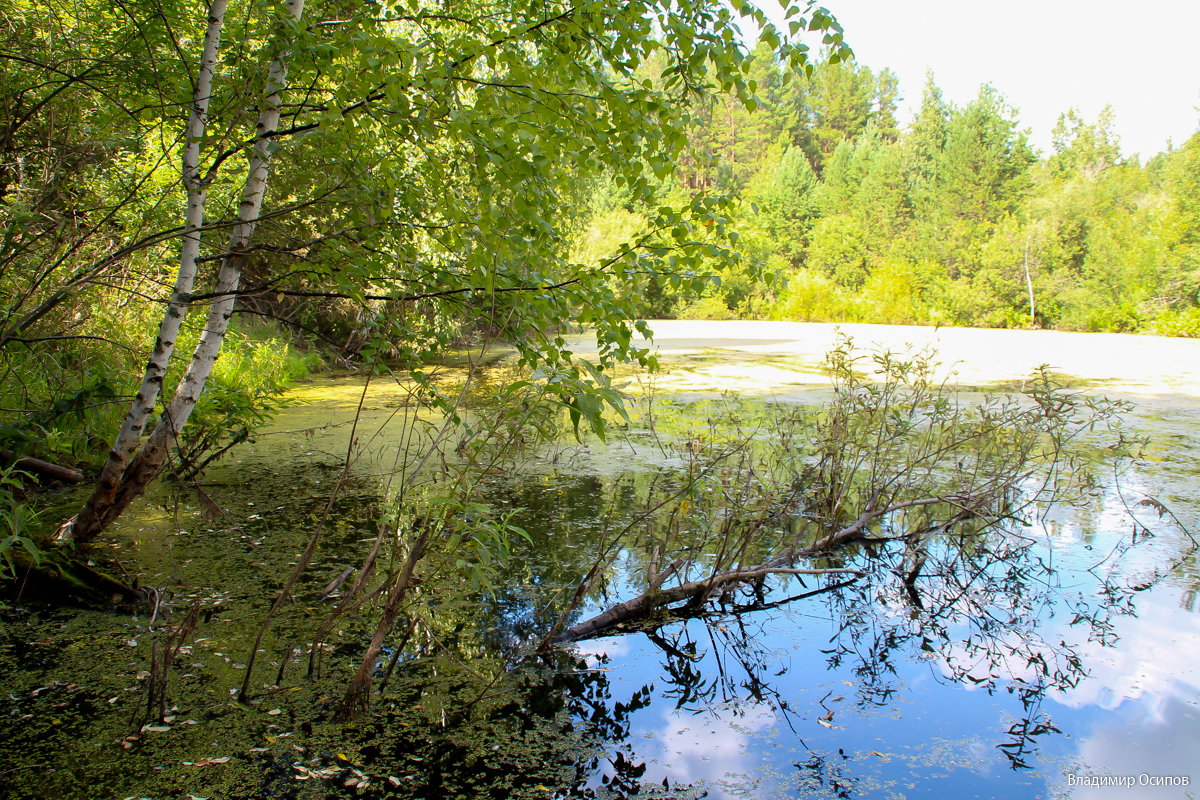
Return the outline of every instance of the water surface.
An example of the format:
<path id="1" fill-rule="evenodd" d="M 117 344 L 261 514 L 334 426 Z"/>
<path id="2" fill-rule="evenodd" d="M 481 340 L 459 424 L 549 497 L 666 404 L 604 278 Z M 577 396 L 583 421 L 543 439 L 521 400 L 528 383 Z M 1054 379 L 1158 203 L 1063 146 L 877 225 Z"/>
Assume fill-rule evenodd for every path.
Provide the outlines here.
<path id="1" fill-rule="evenodd" d="M 344 619 L 320 646 L 321 678 L 304 680 L 312 631 L 329 612 L 320 590 L 370 546 L 409 408 L 404 389 L 380 382 L 367 395 L 356 427 L 361 379 L 320 379 L 295 391 L 299 404 L 209 474 L 203 488 L 226 512 L 219 520 L 206 516 L 192 495 L 163 490 L 135 508 L 102 543 L 163 596 L 164 612 L 198 598 L 205 613 L 172 677 L 173 719 L 160 731 L 134 733 L 129 724 L 143 700 L 153 631 L 147 613 L 52 612 L 29 604 L 5 612 L 8 640 L 0 649 L 14 729 L 0 749 L 0 782 L 13 797 L 70 795 L 88 786 L 113 797 L 567 796 L 848 797 L 1186 797 L 1198 794 L 1194 753 L 1200 750 L 1200 569 L 1187 534 L 1195 534 L 1200 343 L 1152 337 L 842 326 L 860 344 L 899 349 L 935 342 L 947 371 L 973 390 L 1012 391 L 1044 363 L 1077 389 L 1136 401 L 1128 426 L 1152 438 L 1144 461 L 1102 475 L 1086 503 L 1038 510 L 1022 532 L 1034 545 L 997 549 L 971 577 L 968 593 L 955 580 L 930 577 L 916 606 L 897 581 L 891 556 L 846 555 L 870 575 L 835 590 L 812 593 L 836 581 L 809 577 L 774 581 L 761 611 L 670 622 L 653 629 L 585 641 L 540 660 L 526 651 L 555 619 L 555 601 L 590 565 L 603 532 L 631 517 L 647 486 L 680 465 L 676 446 L 732 402 L 748 415 L 785 407 L 816 407 L 830 395 L 819 361 L 833 341 L 833 325 L 656 323 L 664 373 L 654 380 L 657 427 L 639 410 L 623 434 L 553 443 L 483 477 L 479 497 L 494 508 L 509 509 L 530 538 L 515 541 L 501 586 L 442 600 L 441 627 L 400 660 L 396 677 L 368 720 L 345 729 L 328 723 L 329 712 L 371 630 L 372 619 Z M 359 458 L 311 566 L 264 643 L 252 702 L 231 697 L 245 674 L 252 635 L 324 510 L 353 429 Z M 617 572 L 581 614 L 635 593 L 634 573 Z M 627 374 L 618 383 L 633 398 L 642 398 L 647 379 Z M 586 356 L 592 343 L 580 336 L 573 349 Z M 1171 777 L 1190 785 L 1153 786 Z"/>

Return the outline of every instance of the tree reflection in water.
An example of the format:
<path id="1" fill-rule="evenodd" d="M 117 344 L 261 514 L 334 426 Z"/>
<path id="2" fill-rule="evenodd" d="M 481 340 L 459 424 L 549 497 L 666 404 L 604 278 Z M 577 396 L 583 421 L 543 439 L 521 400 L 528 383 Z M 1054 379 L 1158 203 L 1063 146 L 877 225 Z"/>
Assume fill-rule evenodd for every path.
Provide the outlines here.
<path id="1" fill-rule="evenodd" d="M 630 719 L 650 704 L 655 687 L 647 683 L 623 698 L 614 696 L 603 660 L 592 662 L 567 649 L 509 664 L 496 679 L 485 682 L 461 661 L 453 659 L 430 659 L 412 663 L 387 692 L 388 709 L 343 732 L 351 737 L 337 746 L 357 752 L 373 782 L 357 795 L 396 798 L 554 797 L 563 798 L 700 797 L 699 793 L 665 780 L 645 781 L 646 764 L 635 755 Z M 413 709 L 428 711 L 439 703 L 443 712 L 429 724 L 414 724 Z"/>
<path id="2" fill-rule="evenodd" d="M 1136 615 L 1133 597 L 1147 586 L 1101 574 L 1096 593 L 1063 586 L 1045 547 L 1012 530 L 961 539 L 950 537 L 930 545 L 920 580 L 906 582 L 906 554 L 899 542 L 866 542 L 858 552 L 847 552 L 841 564 L 866 571 L 865 578 L 843 581 L 828 575 L 805 587 L 800 578 L 789 579 L 787 586 L 801 590 L 784 599 L 749 588 L 724 598 L 723 605 L 694 624 L 674 618 L 642 629 L 660 655 L 658 697 L 682 712 L 720 714 L 769 707 L 776 723 L 786 724 L 808 757 L 793 762 L 804 784 L 836 797 L 855 797 L 856 775 L 851 756 L 836 746 L 807 744 L 800 721 L 834 727 L 834 706 L 825 704 L 832 691 L 815 704 L 804 699 L 786 663 L 781 664 L 779 642 L 762 628 L 779 625 L 778 611 L 791 603 L 820 608 L 810 616 L 828 615 L 834 633 L 821 649 L 828 672 L 854 675 L 856 703 L 863 710 L 888 706 L 904 695 L 913 664 L 926 663 L 935 682 L 1011 696 L 1010 716 L 982 735 L 1013 771 L 1031 770 L 1046 737 L 1062 734 L 1048 710 L 1047 699 L 1070 692 L 1088 675 L 1085 649 L 1091 643 L 1116 644 L 1116 619 Z"/>

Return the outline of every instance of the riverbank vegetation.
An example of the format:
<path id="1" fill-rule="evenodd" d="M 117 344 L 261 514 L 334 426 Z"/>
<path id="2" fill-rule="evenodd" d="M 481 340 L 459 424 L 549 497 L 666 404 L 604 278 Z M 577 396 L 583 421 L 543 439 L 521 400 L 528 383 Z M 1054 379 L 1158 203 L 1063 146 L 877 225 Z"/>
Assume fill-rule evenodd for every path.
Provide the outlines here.
<path id="1" fill-rule="evenodd" d="M 918 117 L 905 127 L 896 122 L 896 78 L 855 64 L 830 16 L 809 6 L 798 29 L 815 31 L 811 51 L 768 27 L 748 53 L 731 17 L 698 4 L 662 30 L 643 29 L 650 8 L 632 8 L 603 35 L 581 9 L 526 30 L 514 8 L 431 22 L 428 8 L 396 13 L 394 20 L 348 18 L 323 7 L 289 9 L 302 22 L 221 5 L 219 26 L 181 6 L 107 8 L 16 3 L 0 35 L 6 117 L 0 176 L 5 228 L 0 250 L 0 449 L 88 471 L 109 464 L 103 495 L 136 494 L 134 474 L 158 474 L 169 440 L 179 440 L 173 471 L 186 475 L 266 418 L 295 363 L 385 363 L 406 371 L 479 336 L 515 343 L 524 366 L 553 375 L 561 397 L 592 425 L 600 421 L 593 373 L 561 351 L 563 322 L 595 326 L 602 343 L 600 365 L 649 355 L 632 344 L 633 320 L 668 316 L 1036 327 L 1194 335 L 1200 328 L 1198 138 L 1140 164 L 1122 156 L 1107 116 L 1091 122 L 1064 114 L 1051 154 L 1034 154 L 1004 100 L 986 86 L 965 108 L 946 104 L 931 78 Z M 130 469 L 143 427 L 156 419 L 154 443 Z M 165 416 L 158 413 L 159 386 L 184 388 Z M 527 47 L 547 51 L 535 65 L 520 63 Z"/>
<path id="2" fill-rule="evenodd" d="M 117 614 L 62 610 L 45 623 L 26 601 L 4 614 L 13 636 L 0 641 L 22 733 L 0 750 L 14 765 L 39 764 L 14 776 L 25 796 L 53 798 L 82 778 L 126 797 L 187 790 L 250 798 L 263 795 L 419 797 L 445 790 L 464 797 L 539 796 L 550 789 L 586 797 L 598 774 L 617 785 L 599 796 L 654 795 L 630 742 L 629 716 L 648 700 L 563 643 L 639 631 L 663 651 L 669 688 L 691 704 L 720 703 L 721 679 L 701 664 L 697 642 L 679 634 L 682 619 L 701 623 L 758 677 L 753 690 L 769 701 L 776 681 L 755 641 L 756 616 L 782 604 L 826 597 L 846 635 L 820 645 L 861 672 L 870 702 L 884 703 L 892 690 L 887 664 L 903 652 L 936 653 L 964 680 L 1018 692 L 1030 711 L 1012 746 L 1017 765 L 1027 760 L 1050 721 L 1039 700 L 1081 679 L 1078 649 L 1040 632 L 1030 608 L 1052 606 L 1101 627 L 1140 591 L 1145 577 L 1126 574 L 1128 559 L 1110 565 L 1111 595 L 1100 605 L 1056 598 L 1032 518 L 1059 498 L 1102 514 L 1097 483 L 1140 445 L 1119 423 L 1123 407 L 1055 388 L 1047 375 L 1035 376 L 1025 397 L 965 398 L 939 380 L 931 355 L 862 352 L 844 340 L 830 357 L 831 399 L 815 406 L 724 398 L 692 400 L 648 393 L 626 401 L 627 418 L 608 411 L 607 443 L 585 429 L 574 439 L 569 408 L 541 403 L 548 389 L 513 370 L 465 365 L 435 376 L 462 422 L 427 400 L 419 383 L 379 376 L 352 396 L 386 398 L 360 410 L 352 430 L 271 431 L 268 442 L 210 466 L 204 487 L 223 508 L 214 516 L 185 485 L 160 486 L 90 551 L 101 560 L 107 549 L 141 577 L 147 602 Z M 73 746 L 44 747 L 69 733 L 91 748 L 73 767 Z M 658 793 L 665 798 L 693 791 L 680 779 Z M 1155 540 L 1148 529 L 1122 545 L 1135 549 Z M 70 665 L 79 651 L 88 652 L 86 674 Z"/>
<path id="3" fill-rule="evenodd" d="M 457 347 L 509 343 L 538 400 L 567 413 L 576 431 L 604 432 L 606 409 L 622 407 L 605 370 L 622 360 L 651 365 L 650 351 L 636 344 L 636 288 L 654 281 L 699 287 L 711 265 L 741 263 L 725 220 L 732 201 L 713 193 L 666 199 L 661 184 L 688 148 L 686 108 L 718 89 L 754 103 L 738 21 L 732 11 L 708 2 L 568 5 L 480 2 L 450 15 L 427 5 L 358 9 L 292 0 L 279 8 L 217 0 L 201 11 L 185 4 L 14 4 L 0 29 L 4 128 L 0 183 L 6 225 L 0 247 L 0 398 L 5 413 L 0 445 L 11 463 L 54 462 L 94 473 L 91 493 L 53 538 L 66 545 L 89 545 L 165 471 L 187 485 L 281 409 L 283 387 L 315 362 L 310 349 L 323 344 L 329 357 L 409 382 L 414 403 L 447 419 L 423 456 L 427 461 L 462 423 L 459 398 L 445 392 L 427 365 Z M 573 259 L 570 244 L 599 181 L 614 182 L 649 209 L 644 230 L 595 259 Z M 791 9 L 791 30 L 815 36 L 836 58 L 846 52 L 837 23 L 824 10 L 809 4 Z M 808 46 L 777 34 L 761 10 L 746 4 L 739 11 L 760 27 L 777 58 L 799 70 L 809 62 Z M 568 322 L 592 326 L 600 344 L 595 363 L 572 357 L 561 334 Z M 16 513 L 4 553 L 38 552 Z M 9 482 L 4 489 L 16 510 L 22 488 Z"/>
<path id="4" fill-rule="evenodd" d="M 122 752 L 190 724 L 230 725 L 243 770 L 230 774 L 229 796 L 258 796 L 279 783 L 335 777 L 357 791 L 402 778 L 346 771 L 346 756 L 314 755 L 297 769 L 279 738 L 366 716 L 399 665 L 431 682 L 444 681 L 447 658 L 455 681 L 428 730 L 508 707 L 497 693 L 557 660 L 578 667 L 555 646 L 637 623 L 656 628 L 675 616 L 703 616 L 748 586 L 756 609 L 771 581 L 808 575 L 826 588 L 893 577 L 919 609 L 923 577 L 945 581 L 995 550 L 1020 551 L 1022 515 L 1088 475 L 1070 449 L 1101 428 L 1127 448 L 1112 405 L 1061 393 L 1042 373 L 1023 397 L 961 404 L 952 387 L 932 383 L 931 357 L 882 353 L 860 362 L 847 342 L 830 355 L 833 401 L 818 411 L 713 417 L 685 436 L 613 381 L 618 364 L 654 367 L 643 317 L 664 314 L 1044 326 L 1196 333 L 1196 140 L 1143 166 L 1121 160 L 1105 124 L 1066 119 L 1056 153 L 1040 162 L 990 89 L 962 110 L 944 105 L 931 83 L 920 118 L 902 132 L 894 120 L 895 81 L 855 65 L 832 16 L 812 4 L 789 9 L 791 35 L 811 35 L 822 56 L 775 30 L 756 7 L 738 9 L 762 31 L 751 53 L 730 9 L 708 0 L 583 5 L 477 1 L 458 7 L 216 0 L 204 10 L 173 2 L 42 4 L 18 0 L 0 25 L 0 199 L 5 215 L 0 251 L 0 427 L 1 573 L 15 586 L 58 563 L 106 565 L 104 546 L 123 551 L 97 583 L 118 600 L 140 597 L 128 639 L 144 670 L 107 649 L 101 702 L 122 712 L 101 725 Z M 528 460 L 556 464 L 565 441 L 605 443 L 611 436 L 659 456 L 654 468 L 605 487 L 577 531 L 528 531 L 522 502 L 502 502 L 496 482 Z M 349 366 L 362 389 L 340 453 L 307 454 L 283 474 L 264 467 L 254 488 L 230 458 L 287 408 L 291 383 L 327 365 Z M 34 520 L 24 499 L 55 469 L 87 473 L 89 494 Z M 152 537 L 108 535 L 163 474 L 171 480 L 155 500 L 173 527 Z M 215 621 L 232 621 L 213 660 L 184 666 Z M 571 352 L 564 332 L 579 324 L 595 332 L 599 352 L 590 361 Z M 260 703 L 296 690 L 284 732 Z M 370 391 L 383 384 L 393 403 L 368 425 Z M 245 747 L 244 711 L 270 746 Z M 157 545 L 167 554 L 158 573 L 138 571 Z M 230 760 L 213 755 L 182 762 L 201 769 Z M 18 662 L 38 643 L 12 640 Z M 203 721 L 176 719 L 189 702 Z M 119 785 L 118 757 L 103 766 Z"/>

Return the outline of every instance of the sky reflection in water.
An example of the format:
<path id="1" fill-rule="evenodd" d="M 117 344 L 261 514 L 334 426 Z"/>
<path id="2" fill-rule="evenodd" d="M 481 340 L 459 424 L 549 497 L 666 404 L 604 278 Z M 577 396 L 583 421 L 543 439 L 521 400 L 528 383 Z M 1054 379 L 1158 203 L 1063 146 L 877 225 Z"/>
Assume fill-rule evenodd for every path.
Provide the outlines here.
<path id="1" fill-rule="evenodd" d="M 710 628 L 695 620 L 668 624 L 653 635 L 638 633 L 581 643 L 578 651 L 609 673 L 613 702 L 651 685 L 650 704 L 630 716 L 633 758 L 647 763 L 642 785 L 691 783 L 712 798 L 833 797 L 1139 798 L 1200 796 L 1200 615 L 1196 611 L 1200 570 L 1194 555 L 1170 573 L 1167 569 L 1190 544 L 1181 528 L 1138 500 L 1159 498 L 1194 529 L 1195 397 L 1180 395 L 1145 399 L 1132 426 L 1155 437 L 1148 463 L 1121 477 L 1121 492 L 1108 485 L 1092 510 L 1055 509 L 1023 532 L 1037 540 L 1007 584 L 1000 575 L 987 601 L 1001 607 L 1000 620 L 981 625 L 978 610 L 950 599 L 939 609 L 936 587 L 920 613 L 910 607 L 880 571 L 860 587 L 725 619 Z M 1126 550 L 1134 526 L 1130 509 L 1156 535 Z M 1141 776 L 1188 776 L 1187 787 L 1147 785 Z M 1128 777 L 1133 786 L 1087 786 L 1105 776 Z"/>
<path id="2" fill-rule="evenodd" d="M 1087 674 L 1073 687 L 1036 692 L 1035 668 L 1002 677 L 993 691 L 955 681 L 943 655 L 911 648 L 890 655 L 882 674 L 871 674 L 872 664 L 847 659 L 831 668 L 831 654 L 842 638 L 822 596 L 725 622 L 712 638 L 697 620 L 664 627 L 660 638 L 684 655 L 673 655 L 640 633 L 580 644 L 580 653 L 603 655 L 615 701 L 652 684 L 651 706 L 633 714 L 630 739 L 636 756 L 647 761 L 645 784 L 702 782 L 712 798 L 821 796 L 1010 797 L 1052 796 L 1068 792 L 1067 775 L 1195 775 L 1194 753 L 1200 752 L 1200 672 L 1195 657 L 1200 651 L 1200 617 L 1178 605 L 1180 587 L 1168 584 L 1137 597 L 1137 615 L 1118 619 L 1110 646 L 1084 640 L 1076 646 Z M 1070 797 L 1183 797 L 1179 788 L 1088 789 L 1076 786 Z M 1083 633 L 1067 625 L 1069 614 L 1042 621 L 1042 636 L 1049 642 Z M 723 634 L 742 626 L 751 629 L 744 640 Z"/>

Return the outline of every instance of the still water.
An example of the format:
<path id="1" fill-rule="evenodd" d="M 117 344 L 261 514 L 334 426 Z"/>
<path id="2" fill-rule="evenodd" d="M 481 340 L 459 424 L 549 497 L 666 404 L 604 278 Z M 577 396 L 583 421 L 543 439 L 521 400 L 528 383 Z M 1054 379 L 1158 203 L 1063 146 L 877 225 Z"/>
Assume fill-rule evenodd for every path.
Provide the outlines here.
<path id="1" fill-rule="evenodd" d="M 368 393 L 355 435 L 364 457 L 332 510 L 330 531 L 263 648 L 255 682 L 264 689 L 244 705 L 230 696 L 244 676 L 252 636 L 336 483 L 363 384 L 326 379 L 304 386 L 273 428 L 211 472 L 204 489 L 226 512 L 218 521 L 166 493 L 149 498 L 103 544 L 177 605 L 198 598 L 205 612 L 172 677 L 172 719 L 133 738 L 128 724 L 142 700 L 153 626 L 147 615 L 50 612 L 32 605 L 6 611 L 7 642 L 0 649 L 13 728 L 0 747 L 0 785 L 12 796 L 71 796 L 87 787 L 111 797 L 880 797 L 1188 797 L 1200 795 L 1200 567 L 1191 542 L 1199 524 L 1200 342 L 1124 336 L 843 326 L 859 345 L 903 349 L 935 345 L 947 373 L 973 392 L 1016 390 L 1043 363 L 1076 389 L 1135 402 L 1125 424 L 1152 439 L 1141 462 L 1102 474 L 1086 503 L 1037 509 L 1021 532 L 1033 544 L 1000 550 L 966 585 L 934 575 L 923 583 L 919 603 L 906 596 L 887 557 L 848 556 L 867 576 L 844 582 L 804 576 L 776 581 L 758 611 L 671 622 L 654 629 L 582 641 L 540 660 L 522 650 L 553 623 L 557 597 L 586 571 L 605 527 L 623 519 L 641 487 L 673 467 L 660 440 L 686 438 L 717 405 L 817 407 L 830 393 L 819 362 L 834 340 L 831 325 L 663 322 L 655 325 L 664 372 L 654 381 L 659 428 L 651 437 L 635 423 L 624 436 L 562 443 L 487 477 L 480 490 L 485 503 L 508 510 L 530 537 L 514 543 L 503 586 L 444 608 L 446 623 L 400 667 L 369 721 L 343 729 L 324 721 L 369 632 L 368 622 L 344 621 L 321 646 L 322 677 L 303 680 L 311 630 L 329 611 L 316 597 L 371 540 L 397 438 L 372 433 L 403 409 L 403 393 L 386 387 Z M 582 614 L 636 593 L 619 569 Z M 636 396 L 645 379 L 626 375 L 620 388 Z M 580 336 L 572 347 L 585 355 L 591 343 Z"/>
<path id="2" fill-rule="evenodd" d="M 1148 496 L 1165 502 L 1191 534 L 1196 533 L 1200 351 L 1195 342 L 1079 334 L 845 326 L 858 341 L 898 350 L 932 345 L 957 380 L 983 389 L 1018 386 L 1039 364 L 1047 364 L 1072 386 L 1137 403 L 1128 425 L 1152 437 L 1146 462 L 1099 489 L 1100 503 L 1091 511 L 1046 508 L 1027 531 L 1037 542 L 1003 587 L 972 608 L 951 597 L 917 615 L 879 589 L 854 588 L 837 597 L 800 600 L 716 627 L 692 621 L 662 633 L 670 643 L 631 634 L 582 644 L 628 693 L 652 684 L 655 700 L 631 722 L 632 757 L 647 761 L 647 779 L 703 780 L 709 797 L 1186 797 L 1200 794 L 1195 753 L 1200 752 L 1200 576 L 1194 556 L 1165 569 L 1192 546 L 1184 530 L 1135 505 Z M 663 381 L 687 393 L 732 389 L 774 402 L 801 402 L 821 386 L 816 366 L 833 341 L 832 325 L 660 323 L 657 343 L 678 365 Z M 1140 549 L 1119 550 L 1134 528 L 1134 515 L 1161 535 Z"/>

